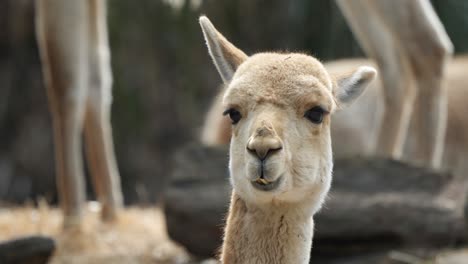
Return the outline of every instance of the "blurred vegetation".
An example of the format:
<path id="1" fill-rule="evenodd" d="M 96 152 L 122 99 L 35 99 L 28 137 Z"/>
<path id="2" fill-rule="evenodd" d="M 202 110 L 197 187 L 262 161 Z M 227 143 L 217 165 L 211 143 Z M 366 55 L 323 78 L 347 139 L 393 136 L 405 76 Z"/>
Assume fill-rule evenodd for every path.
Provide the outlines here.
<path id="1" fill-rule="evenodd" d="M 248 54 L 268 50 L 304 51 L 324 60 L 346 57 L 363 56 L 334 1 L 326 0 L 236 0 L 175 1 L 141 0 L 137 1 L 109 0 L 109 22 L 114 84 L 113 123 L 117 155 L 127 202 L 152 202 L 158 199 L 171 171 L 171 156 L 178 147 L 197 137 L 206 110 L 221 82 L 208 56 L 197 20 L 200 14 L 206 14 L 225 35 Z M 33 0 L 5 0 L 0 2 L 0 200 L 8 199 L 18 201 L 44 195 L 52 200 L 56 199 L 53 176 L 54 172 L 50 122 L 34 36 Z M 454 44 L 457 52 L 466 52 L 468 48 L 468 1 L 449 0 L 432 1 Z"/>

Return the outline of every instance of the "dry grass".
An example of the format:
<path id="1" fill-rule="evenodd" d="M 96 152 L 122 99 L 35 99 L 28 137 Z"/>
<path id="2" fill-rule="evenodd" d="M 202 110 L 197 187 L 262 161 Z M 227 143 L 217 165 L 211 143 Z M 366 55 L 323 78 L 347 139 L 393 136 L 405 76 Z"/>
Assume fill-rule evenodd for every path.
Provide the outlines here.
<path id="1" fill-rule="evenodd" d="M 63 231 L 61 227 L 62 215 L 58 209 L 49 207 L 44 203 L 40 203 L 39 208 L 27 207 L 0 209 L 0 241 L 28 235 L 37 234 L 55 237 L 57 244 L 57 249 L 51 261 L 52 264 L 71 263 L 145 263 L 187 263 L 189 259 L 188 255 L 183 249 L 168 238 L 163 212 L 157 208 L 128 208 L 121 212 L 118 220 L 114 223 L 102 223 L 99 219 L 99 204 L 91 202 L 88 206 L 83 226 L 72 230 Z"/>
<path id="2" fill-rule="evenodd" d="M 63 231 L 61 227 L 62 219 L 61 212 L 56 208 L 50 208 L 46 203 L 41 202 L 38 208 L 30 206 L 18 207 L 0 207 L 0 241 L 36 234 L 54 237 L 57 243 L 57 249 L 50 263 L 55 264 L 104 264 L 108 263 L 123 264 L 151 264 L 194 263 L 184 249 L 169 239 L 166 230 L 166 225 L 163 213 L 160 208 L 127 208 L 120 214 L 117 222 L 111 224 L 102 223 L 99 218 L 99 205 L 94 202 L 88 203 L 85 220 L 82 227 L 78 229 Z M 468 263 L 468 249 L 447 251 L 437 255 L 434 259 L 427 261 L 401 262 L 405 263 L 456 264 Z M 207 261 L 203 263 L 218 263 Z"/>
<path id="3" fill-rule="evenodd" d="M 439 254 L 432 260 L 426 263 L 429 264 L 464 264 L 468 263 L 468 248 L 463 248 L 465 249 L 447 250 Z"/>

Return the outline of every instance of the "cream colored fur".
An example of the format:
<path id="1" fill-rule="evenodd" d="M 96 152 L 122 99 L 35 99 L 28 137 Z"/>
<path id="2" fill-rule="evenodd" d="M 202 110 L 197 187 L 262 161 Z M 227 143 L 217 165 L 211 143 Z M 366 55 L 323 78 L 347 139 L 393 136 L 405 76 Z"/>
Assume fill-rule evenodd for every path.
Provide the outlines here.
<path id="1" fill-rule="evenodd" d="M 340 108 L 349 104 L 360 95 L 369 82 L 374 78 L 376 71 L 369 67 L 360 67 L 348 74 L 336 79 L 331 76 L 319 61 L 308 55 L 293 53 L 261 53 L 248 57 L 225 39 L 214 27 L 206 17 L 201 17 L 200 22 L 211 56 L 226 86 L 222 96 L 222 110 L 218 108 L 220 117 L 223 110 L 237 111 L 241 117 L 236 124 L 232 124 L 232 134 L 229 166 L 233 190 L 221 256 L 221 261 L 226 264 L 308 263 L 313 233 L 313 215 L 319 210 L 330 187 L 333 163 L 332 158 L 330 128 L 330 115 Z M 305 113 L 316 106 L 324 109 L 323 122 L 313 123 L 305 117 Z M 265 185 L 258 186 L 258 181 L 266 183 L 272 188 L 264 189 Z"/>
<path id="2" fill-rule="evenodd" d="M 53 119 L 57 182 L 60 203 L 64 213 L 64 226 L 80 225 L 86 196 L 84 179 L 82 155 L 82 133 L 84 129 L 87 156 L 96 194 L 103 207 L 102 215 L 104 220 L 114 220 L 118 210 L 122 205 L 122 198 L 119 175 L 114 154 L 110 113 L 112 94 L 111 90 L 112 80 L 106 18 L 106 0 L 37 0 L 36 5 L 36 30 L 51 114 Z"/>

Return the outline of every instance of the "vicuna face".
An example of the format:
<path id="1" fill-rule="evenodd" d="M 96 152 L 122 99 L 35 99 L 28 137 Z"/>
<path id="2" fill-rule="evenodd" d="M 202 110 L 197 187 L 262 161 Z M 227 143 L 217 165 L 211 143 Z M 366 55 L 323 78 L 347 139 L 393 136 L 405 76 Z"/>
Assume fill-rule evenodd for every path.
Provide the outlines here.
<path id="1" fill-rule="evenodd" d="M 301 201 L 307 197 L 323 197 L 328 190 L 331 182 L 332 158 L 330 131 L 330 116 L 338 106 L 348 104 L 358 96 L 375 75 L 375 70 L 369 67 L 361 67 L 354 73 L 335 82 L 328 74 L 321 63 L 312 57 L 302 54 L 290 54 L 262 53 L 249 57 L 226 40 L 213 26 L 206 17 L 202 17 L 200 21 L 210 53 L 220 74 L 227 86 L 223 101 L 225 108 L 224 114 L 230 117 L 232 124 L 232 134 L 230 152 L 230 163 L 231 181 L 236 192 L 244 199 L 253 203 L 262 204 L 276 201 L 293 202 Z"/>
<path id="2" fill-rule="evenodd" d="M 332 92 L 332 82 L 320 63 L 311 57 L 300 54 L 256 54 L 240 65 L 229 84 L 224 97 L 225 113 L 229 115 L 232 121 L 232 135 L 230 151 L 230 170 L 234 187 L 245 199 L 269 201 L 273 198 L 284 200 L 301 200 L 304 194 L 314 192 L 317 185 L 328 185 L 330 181 L 330 174 L 332 167 L 332 158 L 330 136 L 330 114 L 336 107 Z"/>

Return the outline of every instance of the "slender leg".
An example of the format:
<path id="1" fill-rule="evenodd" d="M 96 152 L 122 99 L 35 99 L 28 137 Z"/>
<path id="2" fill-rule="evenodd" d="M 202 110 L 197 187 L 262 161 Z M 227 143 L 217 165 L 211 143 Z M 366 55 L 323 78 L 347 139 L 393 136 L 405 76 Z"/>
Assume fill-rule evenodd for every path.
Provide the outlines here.
<path id="1" fill-rule="evenodd" d="M 434 168 L 440 167 L 445 138 L 445 134 L 447 118 L 447 99 L 446 90 L 442 84 L 442 79 L 447 63 L 453 51 L 453 46 L 443 26 L 428 0 L 396 1 L 374 0 L 375 9 L 391 33 L 398 48 L 407 60 L 416 86 L 418 103 L 415 108 L 412 119 L 415 123 L 416 147 L 413 160 L 422 165 Z"/>
<path id="2" fill-rule="evenodd" d="M 381 20 L 382 19 L 370 3 L 374 1 L 358 0 L 349 1 L 345 0 L 337 0 L 338 5 L 342 11 L 350 26 L 354 34 L 368 56 L 374 59 L 378 66 L 382 82 L 384 103 L 384 111 L 376 142 L 374 147 L 376 155 L 391 157 L 396 159 L 401 158 L 403 148 L 413 110 L 415 95 L 415 89 L 412 85 L 412 78 L 410 66 L 406 60 L 405 55 L 401 53 L 396 44 L 391 33 L 386 26 Z"/>
<path id="3" fill-rule="evenodd" d="M 436 168 L 440 166 L 444 141 L 447 113 L 446 93 L 441 82 L 446 63 L 452 52 L 453 47 L 441 23 L 428 0 L 396 0 L 392 1 L 380 0 L 357 0 L 351 1 L 337 0 L 338 4 L 344 13 L 356 36 L 368 55 L 376 60 L 381 72 L 383 82 L 385 105 L 385 109 L 377 144 L 381 154 L 399 158 L 400 156 L 411 118 L 416 124 L 416 141 L 413 161 L 420 163 L 425 166 Z M 415 105 L 415 97 L 419 101 Z M 410 85 L 413 81 L 415 86 Z"/>
<path id="4" fill-rule="evenodd" d="M 102 216 L 104 220 L 114 220 L 118 211 L 122 206 L 122 198 L 120 182 L 120 178 L 115 159 L 110 115 L 112 96 L 112 78 L 110 62 L 110 57 L 106 19 L 106 0 L 88 0 L 90 9 L 89 64 L 90 75 L 85 126 L 86 147 L 88 160 L 95 189 L 96 194 L 103 207 Z"/>
<path id="5" fill-rule="evenodd" d="M 81 147 L 81 134 L 83 123 L 88 75 L 86 70 L 87 64 L 87 47 L 86 43 L 87 33 L 86 23 L 87 19 L 86 3 L 82 1 L 70 0 L 38 0 L 36 9 L 37 25 L 37 36 L 43 67 L 45 82 L 47 89 L 50 108 L 54 129 L 54 136 L 57 178 L 57 184 L 61 206 L 64 212 L 64 227 L 81 224 L 82 210 L 85 200 L 85 191 Z"/>

